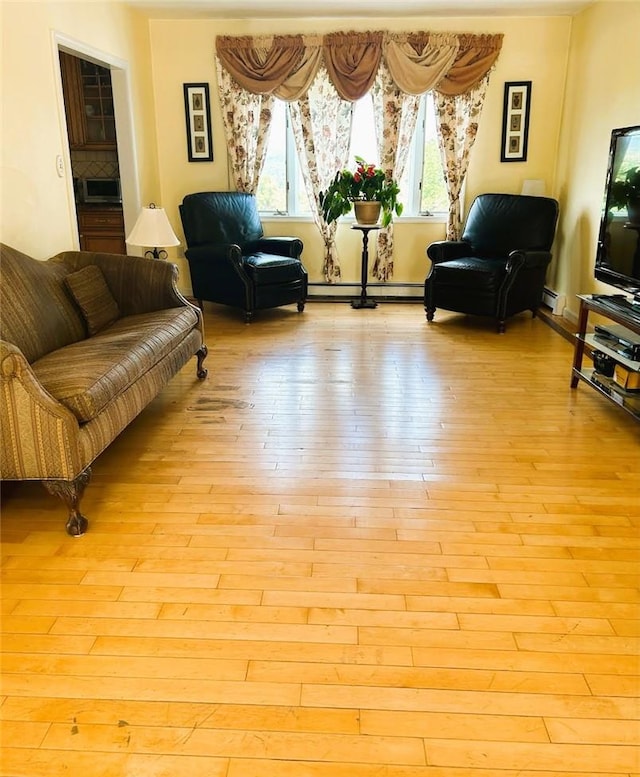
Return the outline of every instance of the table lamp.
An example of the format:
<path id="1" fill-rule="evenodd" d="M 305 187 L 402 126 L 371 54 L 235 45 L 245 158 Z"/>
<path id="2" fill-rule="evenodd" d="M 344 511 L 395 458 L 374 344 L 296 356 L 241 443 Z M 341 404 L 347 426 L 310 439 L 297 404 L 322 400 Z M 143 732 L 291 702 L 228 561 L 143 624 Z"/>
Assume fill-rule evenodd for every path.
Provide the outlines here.
<path id="1" fill-rule="evenodd" d="M 144 247 L 154 247 L 144 253 L 145 257 L 151 257 L 155 259 L 167 259 L 168 255 L 164 247 L 180 245 L 180 242 L 173 231 L 164 209 L 152 203 L 147 207 L 143 207 L 133 228 L 126 240 L 127 244 Z"/>

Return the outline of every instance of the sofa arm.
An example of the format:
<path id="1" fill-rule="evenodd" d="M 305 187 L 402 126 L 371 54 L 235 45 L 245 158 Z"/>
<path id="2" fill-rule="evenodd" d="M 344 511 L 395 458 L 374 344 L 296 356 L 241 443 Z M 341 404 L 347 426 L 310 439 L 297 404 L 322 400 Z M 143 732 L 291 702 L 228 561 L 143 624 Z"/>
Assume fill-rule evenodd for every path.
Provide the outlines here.
<path id="1" fill-rule="evenodd" d="M 80 449 L 78 445 L 79 425 L 74 415 L 42 387 L 20 349 L 6 341 L 0 341 L 0 381 L 4 401 L 0 405 L 0 474 L 3 479 L 54 479 L 71 480 L 81 472 L 84 466 L 80 459 Z"/>
<path id="2" fill-rule="evenodd" d="M 299 258 L 303 250 L 303 243 L 299 238 L 293 237 L 264 237 L 247 243 L 243 247 L 243 252 L 245 255 L 260 252 L 292 258 Z"/>
<path id="3" fill-rule="evenodd" d="M 466 241 L 437 241 L 430 244 L 427 249 L 427 257 L 434 263 L 438 263 L 459 258 L 470 255 L 472 248 L 471 244 Z"/>
<path id="4" fill-rule="evenodd" d="M 71 273 L 88 265 L 96 265 L 101 269 L 110 290 L 118 305 L 123 316 L 151 312 L 168 308 L 190 305 L 177 288 L 178 269 L 174 263 L 140 257 L 84 251 L 67 251 L 56 255 L 49 261 L 63 263 Z"/>

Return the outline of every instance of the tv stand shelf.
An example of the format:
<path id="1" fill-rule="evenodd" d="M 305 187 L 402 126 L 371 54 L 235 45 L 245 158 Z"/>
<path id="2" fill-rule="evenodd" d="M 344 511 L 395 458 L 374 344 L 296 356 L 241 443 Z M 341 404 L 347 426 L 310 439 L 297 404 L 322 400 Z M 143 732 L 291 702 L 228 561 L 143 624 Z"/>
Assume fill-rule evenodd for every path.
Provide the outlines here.
<path id="1" fill-rule="evenodd" d="M 601 295 L 579 295 L 580 309 L 578 328 L 575 345 L 571 382 L 571 388 L 575 389 L 581 380 L 640 421 L 640 391 L 625 391 L 612 379 L 599 374 L 593 368 L 583 367 L 583 359 L 586 350 L 589 357 L 595 350 L 604 352 L 614 359 L 616 363 L 633 372 L 640 372 L 640 361 L 629 359 L 587 333 L 588 322 L 590 311 L 625 327 L 635 333 L 640 335 L 640 319 L 633 310 L 628 310 L 624 304 L 618 305 L 618 298 Z"/>

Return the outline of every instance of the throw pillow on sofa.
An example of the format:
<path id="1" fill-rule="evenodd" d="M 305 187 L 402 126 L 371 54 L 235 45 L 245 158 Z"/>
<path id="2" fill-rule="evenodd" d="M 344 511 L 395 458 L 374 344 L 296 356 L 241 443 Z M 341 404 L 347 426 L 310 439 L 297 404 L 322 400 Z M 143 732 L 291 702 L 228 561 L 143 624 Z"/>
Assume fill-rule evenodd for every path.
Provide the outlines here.
<path id="1" fill-rule="evenodd" d="M 95 265 L 89 265 L 66 276 L 65 281 L 68 288 L 81 310 L 86 321 L 89 334 L 93 335 L 111 324 L 120 317 L 120 310 L 108 287 L 101 270 Z"/>

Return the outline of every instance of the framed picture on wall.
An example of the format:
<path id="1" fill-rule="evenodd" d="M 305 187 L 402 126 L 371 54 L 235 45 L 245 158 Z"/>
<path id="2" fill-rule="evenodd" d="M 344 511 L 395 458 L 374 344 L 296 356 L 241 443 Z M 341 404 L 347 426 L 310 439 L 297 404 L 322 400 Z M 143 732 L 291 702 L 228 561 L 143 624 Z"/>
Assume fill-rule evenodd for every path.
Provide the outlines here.
<path id="1" fill-rule="evenodd" d="M 506 82 L 504 88 L 503 122 L 502 127 L 501 156 L 501 162 L 521 162 L 527 160 L 529 121 L 532 81 L 521 81 L 519 82 Z"/>
<path id="2" fill-rule="evenodd" d="M 211 128 L 210 111 L 209 83 L 185 83 L 183 86 L 184 94 L 187 141 L 188 158 L 190 162 L 206 162 L 213 161 L 213 152 Z"/>

